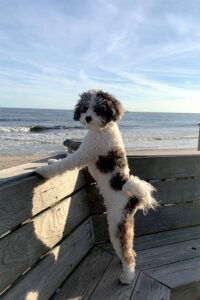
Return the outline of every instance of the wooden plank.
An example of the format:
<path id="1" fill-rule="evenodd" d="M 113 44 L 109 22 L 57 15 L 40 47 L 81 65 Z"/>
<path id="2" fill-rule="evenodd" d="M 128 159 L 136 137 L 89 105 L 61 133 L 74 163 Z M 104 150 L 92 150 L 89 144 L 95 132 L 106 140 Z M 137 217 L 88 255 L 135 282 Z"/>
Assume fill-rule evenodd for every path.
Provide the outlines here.
<path id="1" fill-rule="evenodd" d="M 200 212 L 200 202 L 196 202 L 194 203 L 187 203 L 162 207 L 158 208 L 157 211 L 152 211 L 146 216 L 139 212 L 136 214 L 135 221 L 135 236 L 141 236 L 145 234 L 149 234 L 153 233 L 160 232 L 181 228 L 198 225 L 200 224 L 200 220 L 199 216 Z M 107 221 L 106 214 L 101 215 L 96 215 L 92 217 L 93 221 L 96 240 L 96 242 L 104 242 L 109 241 L 109 237 L 107 227 Z"/>
<path id="2" fill-rule="evenodd" d="M 188 289 L 190 284 L 193 285 L 196 281 L 198 288 L 200 285 L 200 261 L 199 257 L 191 259 L 163 266 L 157 268 L 153 268 L 145 271 L 145 273 L 149 275 L 158 280 L 172 289 L 179 289 L 179 293 L 181 290 L 182 286 L 184 291 L 184 285 L 185 287 L 186 285 Z"/>
<path id="3" fill-rule="evenodd" d="M 187 203 L 162 207 L 158 208 L 157 211 L 150 211 L 148 215 L 144 216 L 141 212 L 136 213 L 135 224 L 135 232 L 136 236 L 147 234 L 175 229 L 182 228 L 190 226 L 199 225 L 200 223 L 200 202 L 193 203 Z"/>
<path id="4" fill-rule="evenodd" d="M 152 183 L 155 188 L 157 189 L 156 198 L 160 204 L 173 204 L 178 203 L 191 202 L 200 200 L 200 178 L 194 178 L 196 179 L 175 180 L 164 181 L 156 182 Z"/>
<path id="5" fill-rule="evenodd" d="M 200 226 L 193 226 L 195 227 L 191 227 L 173 230 L 164 232 L 151 234 L 142 236 L 140 237 L 136 237 L 134 240 L 134 247 L 136 251 L 144 250 L 167 245 L 171 245 L 175 243 L 193 240 L 196 239 L 200 239 Z M 107 242 L 108 243 L 98 244 L 99 245 L 97 246 L 113 255 L 115 255 L 115 253 L 111 243 Z"/>
<path id="6" fill-rule="evenodd" d="M 200 176 L 200 156 L 196 155 L 190 155 L 192 156 L 184 155 L 180 156 L 174 155 L 176 156 L 170 156 L 148 157 L 128 157 L 129 166 L 132 174 L 134 174 L 142 178 L 150 180 L 168 178 L 166 179 L 182 177 Z"/>
<path id="7" fill-rule="evenodd" d="M 99 191 L 96 187 L 95 185 L 91 185 L 93 186 L 89 186 L 86 188 L 87 198 L 88 204 L 90 209 L 90 213 L 93 214 L 101 213 L 106 211 L 106 209 L 104 205 L 104 201 L 102 196 L 100 195 Z"/>
<path id="8" fill-rule="evenodd" d="M 106 214 L 99 214 L 101 215 L 96 215 L 92 216 L 92 220 L 94 229 L 95 241 L 96 243 L 101 242 L 105 242 L 110 240 L 109 238 L 108 227 L 107 218 Z"/>
<path id="9" fill-rule="evenodd" d="M 185 285 L 178 288 L 172 289 L 171 294 L 171 300 L 195 300 L 199 299 L 200 295 L 200 279 L 199 281 L 191 283 L 192 284 Z"/>
<path id="10" fill-rule="evenodd" d="M 66 157 L 66 153 L 64 153 L 62 154 L 56 155 L 49 157 L 44 158 L 39 160 L 24 164 L 17 165 L 17 166 L 1 170 L 0 171 L 0 184 L 6 182 L 15 180 L 26 177 L 34 173 L 35 169 L 36 168 L 46 164 L 49 158 L 53 158 L 58 159 Z"/>
<path id="11" fill-rule="evenodd" d="M 155 196 L 158 202 L 163 205 L 170 204 L 175 204 L 187 202 L 192 202 L 200 200 L 200 177 L 195 179 L 175 180 L 152 182 L 152 184 L 157 190 Z M 96 187 L 94 185 L 87 188 L 87 192 L 90 209 L 91 213 L 94 214 L 105 212 L 106 210 L 103 204 L 103 199 Z"/>
<path id="12" fill-rule="evenodd" d="M 151 182 L 154 187 L 155 187 L 157 191 L 155 194 L 155 196 L 158 202 L 163 205 L 170 204 L 175 204 L 187 202 L 192 202 L 200 200 L 200 178 L 196 178 L 192 179 L 187 178 L 182 180 L 169 180 L 165 181 Z M 105 207 L 103 203 L 103 199 L 95 185 L 94 185 L 87 188 L 88 199 L 90 207 L 91 214 L 101 213 L 106 211 Z"/>
<path id="13" fill-rule="evenodd" d="M 0 235 L 5 232 L 9 230 L 43 210 L 60 200 L 71 194 L 77 190 L 85 184 L 82 172 L 79 172 L 76 170 L 70 171 L 60 176 L 55 177 L 49 180 L 44 180 L 37 176 L 33 176 L 12 182 L 8 184 L 0 184 Z"/>
<path id="14" fill-rule="evenodd" d="M 145 250 L 138 251 L 137 253 L 136 262 L 137 266 L 140 270 L 144 270 L 152 268 L 157 268 L 157 267 L 166 265 L 174 263 L 180 261 L 182 261 L 193 258 L 198 257 L 200 258 L 200 239 L 197 239 L 189 241 L 181 242 L 170 245 L 163 246 Z"/>
<path id="15" fill-rule="evenodd" d="M 149 249 L 161 246 L 169 245 L 180 242 L 188 241 L 196 239 L 200 239 L 200 226 L 196 226 L 192 227 L 184 228 L 174 230 L 157 233 L 141 236 L 136 238 L 135 241 L 135 247 L 136 251 L 142 250 Z"/>
<path id="16" fill-rule="evenodd" d="M 49 299 L 54 292 L 60 285 L 64 280 L 74 269 L 81 260 L 88 252 L 94 244 L 94 238 L 92 224 L 90 217 L 72 233 L 57 246 L 53 249 L 40 261 L 31 269 L 12 287 L 1 297 L 5 300 L 16 299 Z"/>
<path id="17" fill-rule="evenodd" d="M 99 283 L 90 297 L 91 300 L 100 300 L 105 299 L 120 300 L 129 299 L 130 297 L 138 277 L 138 271 L 136 271 L 136 273 L 135 277 L 133 281 L 134 282 L 129 285 L 122 285 L 119 280 L 119 277 L 121 273 L 121 265 L 118 259 L 114 258 L 111 262 L 110 264 L 103 275 Z"/>
<path id="18" fill-rule="evenodd" d="M 172 178 L 181 177 L 200 176 L 200 157 L 197 151 L 195 154 L 185 154 L 179 155 L 175 154 L 173 155 L 157 156 L 159 155 L 153 156 L 144 156 L 140 157 L 134 156 L 129 154 L 128 159 L 130 169 L 132 173 L 141 177 L 141 178 L 152 179 Z M 80 140 L 71 140 L 67 139 L 69 140 L 64 141 L 64 145 L 68 147 L 72 150 L 77 150 L 81 142 Z"/>
<path id="19" fill-rule="evenodd" d="M 200 239 L 195 239 L 188 241 L 182 241 L 178 243 L 177 242 L 172 244 L 153 248 L 152 249 L 140 250 L 137 249 L 137 237 L 135 240 L 135 249 L 137 254 L 136 261 L 137 268 L 141 270 L 145 270 L 151 268 L 156 268 L 160 266 L 165 265 L 171 264 L 176 262 L 197 257 L 200 257 Z M 116 255 L 114 250 L 111 244 L 102 245 L 100 244 L 97 246 L 106 251 L 111 255 Z"/>
<path id="20" fill-rule="evenodd" d="M 17 230 L 1 239 L 0 242 L 0 292 L 16 279 L 27 269 L 32 265 L 43 255 L 60 241 L 64 236 L 68 234 L 81 222 L 90 214 L 86 204 L 84 191 L 80 192 L 75 194 L 70 198 L 65 199 L 55 206 L 35 217 L 30 223 L 26 224 Z"/>
<path id="21" fill-rule="evenodd" d="M 152 278 L 141 272 L 140 271 L 139 277 L 136 283 L 134 290 L 130 299 L 135 300 L 157 300 L 155 299 L 169 300 L 170 298 L 170 289 L 165 286 L 158 281 Z"/>
<path id="22" fill-rule="evenodd" d="M 79 265 L 76 269 L 67 280 L 63 284 L 60 289 L 51 300 L 78 299 L 88 299 L 105 271 L 113 258 L 107 253 L 95 247 Z"/>

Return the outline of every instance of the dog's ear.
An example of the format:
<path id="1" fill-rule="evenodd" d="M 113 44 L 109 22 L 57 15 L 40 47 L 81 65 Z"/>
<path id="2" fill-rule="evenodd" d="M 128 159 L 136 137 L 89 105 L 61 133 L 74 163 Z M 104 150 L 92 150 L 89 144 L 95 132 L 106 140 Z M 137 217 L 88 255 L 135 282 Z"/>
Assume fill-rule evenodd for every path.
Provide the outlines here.
<path id="1" fill-rule="evenodd" d="M 74 119 L 75 121 L 79 121 L 80 118 L 82 113 L 84 113 L 88 110 L 91 97 L 90 96 L 90 91 L 86 92 L 85 92 L 81 94 L 80 95 L 80 99 L 77 103 L 74 110 Z"/>
<path id="2" fill-rule="evenodd" d="M 80 108 L 80 104 L 81 100 L 79 100 L 75 107 L 74 112 L 74 119 L 75 121 L 79 121 L 81 113 Z"/>
<path id="3" fill-rule="evenodd" d="M 121 103 L 114 97 L 113 96 L 112 103 L 113 117 L 113 121 L 117 121 L 122 117 L 124 113 L 124 109 Z"/>
<path id="4" fill-rule="evenodd" d="M 113 121 L 117 121 L 122 117 L 124 113 L 124 109 L 121 103 L 112 95 L 108 93 L 101 90 L 97 92 L 97 97 L 99 97 L 103 99 L 104 100 L 104 104 L 106 107 L 107 120 L 108 122 L 112 120 Z"/>

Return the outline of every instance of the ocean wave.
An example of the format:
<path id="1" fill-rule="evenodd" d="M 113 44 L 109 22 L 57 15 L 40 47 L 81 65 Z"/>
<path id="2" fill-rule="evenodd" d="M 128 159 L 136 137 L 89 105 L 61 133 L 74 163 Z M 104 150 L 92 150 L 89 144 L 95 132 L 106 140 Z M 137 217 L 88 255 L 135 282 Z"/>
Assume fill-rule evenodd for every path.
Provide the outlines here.
<path id="1" fill-rule="evenodd" d="M 21 121 L 22 121 L 20 118 L 0 118 L 0 122 L 11 122 L 16 121 L 14 122 Z M 26 121 L 26 120 L 23 119 L 23 121 Z"/>
<path id="2" fill-rule="evenodd" d="M 41 132 L 51 130 L 63 130 L 78 129 L 83 129 L 83 127 L 79 126 L 71 126 L 59 125 L 51 126 L 35 125 L 37 126 L 30 127 L 30 132 Z"/>
<path id="3" fill-rule="evenodd" d="M 37 133 L 49 131 L 60 130 L 80 130 L 84 129 L 83 127 L 79 126 L 65 126 L 61 125 L 49 126 L 37 125 L 32 127 L 30 126 L 0 126 L 0 132 L 5 133 L 26 133 L 30 132 L 33 133 Z"/>
<path id="4" fill-rule="evenodd" d="M 19 133 L 28 132 L 30 131 L 30 127 L 21 126 L 19 127 L 1 126 L 3 127 L 0 127 L 0 132 L 7 133 Z"/>

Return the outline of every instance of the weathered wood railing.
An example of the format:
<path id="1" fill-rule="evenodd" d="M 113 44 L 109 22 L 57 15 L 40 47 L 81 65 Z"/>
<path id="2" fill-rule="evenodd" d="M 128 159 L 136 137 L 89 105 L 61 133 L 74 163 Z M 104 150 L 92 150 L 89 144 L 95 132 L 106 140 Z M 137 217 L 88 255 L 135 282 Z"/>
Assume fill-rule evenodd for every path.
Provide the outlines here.
<path id="1" fill-rule="evenodd" d="M 171 156 L 169 157 L 128 157 L 130 168 L 133 174 L 137 175 L 146 180 L 150 181 L 152 185 L 154 185 L 157 190 L 156 198 L 161 206 L 155 211 L 150 211 L 146 217 L 141 212 L 137 213 L 136 217 L 135 232 L 136 236 L 157 232 L 191 226 L 200 224 L 200 156 Z M 93 186 L 88 197 L 92 204 L 90 213 L 94 214 L 93 218 L 96 241 L 109 240 L 105 211 L 103 204 L 102 198 L 98 196 L 95 186 Z M 95 202 L 91 200 L 95 198 Z"/>
<path id="2" fill-rule="evenodd" d="M 34 173 L 23 175 L 0 182 L 0 291 L 2 299 L 49 299 L 55 291 L 95 244 L 109 240 L 106 218 L 106 214 L 103 202 L 91 178 L 86 171 L 79 171 L 75 170 L 49 180 L 44 180 Z M 138 157 L 128 156 L 129 164 L 132 173 L 151 182 L 158 189 L 157 196 L 160 206 L 156 212 L 152 211 L 146 217 L 139 213 L 136 217 L 136 236 L 139 236 L 198 225 L 200 224 L 200 155 L 167 156 Z M 160 237 L 157 242 L 160 243 Z"/>
<path id="3" fill-rule="evenodd" d="M 146 156 L 140 157 L 128 156 L 128 161 L 131 173 L 138 176 L 143 179 L 149 181 L 157 190 L 156 198 L 161 206 L 156 211 L 152 211 L 146 216 L 139 212 L 136 216 L 135 232 L 136 236 L 157 232 L 191 226 L 200 224 L 200 155 L 165 155 L 163 156 Z M 107 228 L 106 215 L 102 197 L 99 194 L 94 184 L 87 191 L 87 197 L 90 208 L 90 212 L 93 216 L 93 221 L 96 241 L 105 241 L 109 239 Z M 68 140 L 64 143 L 72 150 L 76 150 L 79 146 L 81 142 Z M 87 176 L 87 182 L 89 177 Z"/>
<path id="4" fill-rule="evenodd" d="M 3 293 L 2 299 L 30 299 L 48 299 L 56 289 L 90 249 L 94 244 L 93 226 L 89 214 L 89 210 L 86 199 L 85 186 L 82 172 L 75 171 L 71 171 L 63 175 L 47 181 L 42 179 L 35 174 L 20 177 L 0 184 L 0 293 Z M 31 298 L 31 295 L 36 296 Z"/>

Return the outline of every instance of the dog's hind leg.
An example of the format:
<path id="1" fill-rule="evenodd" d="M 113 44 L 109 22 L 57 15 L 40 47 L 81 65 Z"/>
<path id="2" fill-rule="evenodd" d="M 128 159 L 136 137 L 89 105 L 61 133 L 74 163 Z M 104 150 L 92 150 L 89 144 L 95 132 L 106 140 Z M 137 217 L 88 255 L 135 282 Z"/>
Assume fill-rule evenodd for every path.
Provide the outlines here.
<path id="1" fill-rule="evenodd" d="M 136 255 L 134 250 L 133 250 L 134 228 L 134 220 L 132 215 L 124 214 L 122 214 L 120 218 L 117 220 L 117 218 L 113 218 L 113 213 L 111 216 L 108 212 L 108 217 L 109 229 L 110 239 L 114 249 L 117 255 L 120 259 L 122 263 L 122 273 L 120 277 L 120 279 L 121 283 L 125 284 L 129 284 L 133 281 L 135 274 L 135 257 Z"/>

